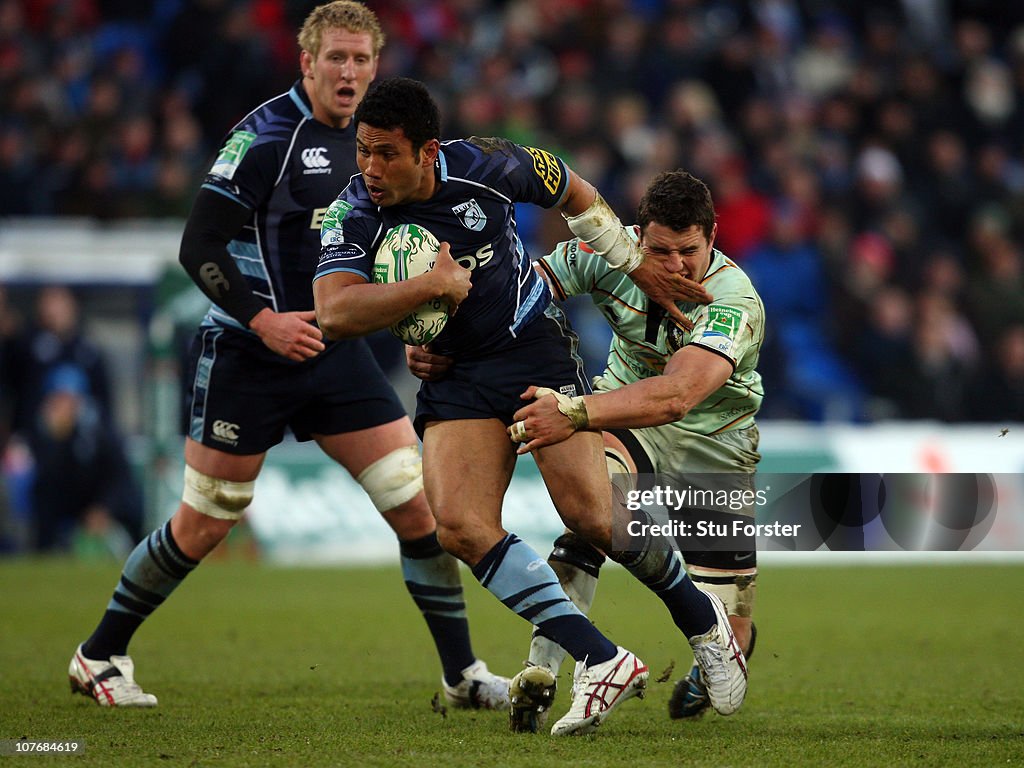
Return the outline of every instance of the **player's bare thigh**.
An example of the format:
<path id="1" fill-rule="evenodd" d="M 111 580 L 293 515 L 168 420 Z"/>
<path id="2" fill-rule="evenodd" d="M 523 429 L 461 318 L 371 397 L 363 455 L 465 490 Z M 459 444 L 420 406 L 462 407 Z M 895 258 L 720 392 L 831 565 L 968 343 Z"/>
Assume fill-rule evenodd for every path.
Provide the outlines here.
<path id="1" fill-rule="evenodd" d="M 596 432 L 577 432 L 563 442 L 535 450 L 533 454 L 556 509 L 567 527 L 582 536 L 595 546 L 607 552 L 611 545 L 612 517 L 611 492 L 607 474 L 602 437 Z"/>
<path id="2" fill-rule="evenodd" d="M 474 565 L 507 534 L 501 523 L 502 503 L 515 467 L 515 452 L 502 423 L 496 419 L 461 419 L 428 422 L 423 437 L 424 484 L 428 501 L 437 521 L 439 538 L 443 547 L 467 564 Z"/>
<path id="3" fill-rule="evenodd" d="M 247 482 L 255 480 L 261 470 L 266 454 L 237 455 L 224 452 L 202 444 L 190 438 L 186 438 L 184 456 L 186 464 L 201 473 L 219 479 L 235 482 Z"/>
<path id="4" fill-rule="evenodd" d="M 355 478 L 371 465 L 396 450 L 412 446 L 418 448 L 418 441 L 410 420 L 406 416 L 391 422 L 361 430 L 331 435 L 314 434 L 313 437 L 326 455 L 341 465 Z M 382 516 L 402 541 L 414 540 L 427 535 L 435 530 L 435 522 L 427 503 L 424 493 L 420 492 L 413 498 L 391 509 L 381 511 Z"/>
<path id="5" fill-rule="evenodd" d="M 312 436 L 327 455 L 346 469 L 354 478 L 371 464 L 397 449 L 409 446 L 418 446 L 418 441 L 410 419 L 405 416 L 388 423 L 360 430 L 331 435 L 313 434 Z"/>

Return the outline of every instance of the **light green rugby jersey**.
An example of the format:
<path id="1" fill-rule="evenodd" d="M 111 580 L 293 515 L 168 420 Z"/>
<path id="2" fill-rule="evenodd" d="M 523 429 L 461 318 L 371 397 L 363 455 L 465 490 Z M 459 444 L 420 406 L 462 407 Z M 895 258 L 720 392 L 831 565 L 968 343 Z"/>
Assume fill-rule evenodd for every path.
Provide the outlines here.
<path id="1" fill-rule="evenodd" d="M 600 381 L 595 380 L 596 389 L 612 389 L 662 373 L 669 358 L 683 345 L 696 344 L 722 355 L 735 366 L 730 379 L 673 426 L 695 433 L 709 435 L 751 426 L 763 398 L 763 385 L 755 366 L 764 337 L 764 308 L 746 273 L 719 251 L 714 249 L 707 274 L 701 282 L 715 298 L 709 306 L 680 302 L 678 306 L 694 323 L 694 330 L 686 332 L 668 319 L 656 304 L 654 313 L 649 313 L 649 299 L 627 276 L 615 270 L 577 239 L 560 243 L 553 252 L 538 261 L 559 299 L 588 293 L 614 331 L 606 369 Z M 632 240 L 639 240 L 638 227 L 625 227 Z"/>

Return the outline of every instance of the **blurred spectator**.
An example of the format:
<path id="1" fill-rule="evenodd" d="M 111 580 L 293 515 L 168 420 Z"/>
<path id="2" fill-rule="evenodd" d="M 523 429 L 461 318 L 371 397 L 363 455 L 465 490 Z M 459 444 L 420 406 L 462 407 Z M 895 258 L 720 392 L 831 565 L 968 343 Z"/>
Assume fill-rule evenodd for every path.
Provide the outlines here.
<path id="1" fill-rule="evenodd" d="M 36 420 L 28 434 L 28 442 L 34 462 L 32 493 L 33 546 L 36 551 L 68 550 L 74 544 L 76 534 L 103 542 L 111 555 L 123 558 L 142 534 L 143 510 L 141 493 L 134 479 L 119 436 L 110 424 L 103 424 L 89 398 L 89 382 L 84 372 L 73 365 L 63 364 L 49 371 L 43 383 L 41 404 Z"/>
<path id="2" fill-rule="evenodd" d="M 800 91 L 810 96 L 819 98 L 837 92 L 847 83 L 853 72 L 855 57 L 849 21 L 838 13 L 830 12 L 822 15 L 817 24 L 810 43 L 796 54 L 794 63 L 796 83 Z"/>
<path id="3" fill-rule="evenodd" d="M 84 334 L 76 298 L 67 286 L 52 285 L 41 289 L 36 301 L 36 325 L 17 343 L 12 371 L 15 408 L 13 422 L 15 431 L 26 432 L 32 428 L 42 402 L 43 385 L 52 371 L 62 364 L 70 364 L 82 371 L 87 383 L 87 393 L 95 404 L 100 418 L 105 422 L 111 422 L 111 403 L 109 381 L 106 364 L 99 350 Z"/>
<path id="4" fill-rule="evenodd" d="M 757 77 L 754 70 L 754 47 L 751 35 L 738 30 L 735 35 L 731 36 L 728 45 L 722 45 L 710 52 L 710 58 L 706 71 L 706 80 L 715 93 L 730 122 L 738 124 L 741 111 L 758 89 Z"/>
<path id="5" fill-rule="evenodd" d="M 15 373 L 18 364 L 19 340 L 21 329 L 21 320 L 17 313 L 8 303 L 6 288 L 0 283 L 0 456 L 2 454 L 12 431 L 14 415 L 15 394 L 18 386 L 18 380 Z"/>
<path id="6" fill-rule="evenodd" d="M 915 322 L 911 360 L 906 379 L 905 389 L 898 403 L 900 417 L 915 419 L 932 419 L 950 422 L 962 421 L 968 418 L 969 398 L 974 388 L 974 372 L 972 356 L 972 338 L 964 339 L 962 323 L 952 307 L 944 300 L 933 301 L 931 297 L 922 297 Z"/>
<path id="7" fill-rule="evenodd" d="M 861 151 L 856 161 L 856 190 L 854 224 L 858 230 L 880 230 L 888 214 L 896 210 L 915 212 L 918 207 L 904 188 L 904 172 L 898 159 L 889 149 L 876 145 L 870 145 Z"/>
<path id="8" fill-rule="evenodd" d="M 1024 325 L 1014 325 L 1007 328 L 1000 337 L 994 354 L 988 358 L 986 368 L 974 394 L 972 418 L 979 420 L 1003 423 L 1024 422 Z"/>
<path id="9" fill-rule="evenodd" d="M 767 392 L 776 381 L 780 401 L 788 398 L 789 417 L 818 420 L 824 417 L 849 418 L 860 416 L 860 385 L 835 351 L 825 331 L 829 297 L 821 256 L 812 240 L 804 234 L 799 208 L 790 202 L 777 206 L 773 214 L 771 234 L 766 243 L 750 252 L 743 264 L 764 303 L 770 334 L 764 355 L 767 366 L 761 366 Z"/>
<path id="10" fill-rule="evenodd" d="M 750 186 L 747 169 L 741 157 L 733 157 L 712 173 L 711 189 L 714 197 L 719 226 L 718 246 L 733 259 L 743 262 L 750 252 L 762 244 L 768 235 L 771 215 L 770 200 Z"/>
<path id="11" fill-rule="evenodd" d="M 892 286 L 884 286 L 870 301 L 863 329 L 853 337 L 852 359 L 868 391 L 869 398 L 867 408 L 869 416 L 876 419 L 896 418 L 908 396 L 907 390 L 913 346 L 913 305 L 905 290 Z"/>
<path id="12" fill-rule="evenodd" d="M 970 231 L 973 260 L 977 266 L 968 283 L 968 308 L 983 346 L 990 355 L 994 352 L 996 341 L 1009 326 L 1024 323 L 1024 263 L 1019 246 L 1009 239 L 1006 219 L 993 211 L 976 216 Z"/>
<path id="13" fill-rule="evenodd" d="M 5 287 L 0 283 L 0 554 L 18 550 L 21 546 L 24 538 L 14 514 L 6 459 L 9 440 L 11 436 L 13 420 L 14 394 L 16 383 L 14 376 L 15 355 L 20 323 L 20 319 L 15 311 L 9 306 Z"/>
<path id="14" fill-rule="evenodd" d="M 938 130 L 926 137 L 926 167 L 920 181 L 919 195 L 927 212 L 927 229 L 947 240 L 956 240 L 966 231 L 977 199 L 974 177 L 965 146 L 961 137 L 949 130 Z"/>
<path id="15" fill-rule="evenodd" d="M 872 309 L 878 296 L 890 283 L 894 267 L 894 253 L 891 245 L 884 236 L 873 232 L 866 232 L 855 236 L 850 242 L 846 261 L 836 265 L 831 300 L 830 317 L 834 325 L 834 335 L 840 349 L 855 350 L 859 347 L 861 323 L 872 314 Z M 857 360 L 863 372 L 871 364 L 870 353 L 867 359 Z"/>

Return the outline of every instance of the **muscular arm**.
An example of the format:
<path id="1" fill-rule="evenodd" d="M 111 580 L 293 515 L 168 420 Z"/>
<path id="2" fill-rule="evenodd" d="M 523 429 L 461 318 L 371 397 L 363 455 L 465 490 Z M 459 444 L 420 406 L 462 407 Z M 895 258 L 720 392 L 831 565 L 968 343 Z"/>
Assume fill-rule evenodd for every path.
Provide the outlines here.
<path id="1" fill-rule="evenodd" d="M 620 428 L 637 428 L 662 425 L 681 420 L 697 405 L 726 383 L 733 371 L 731 363 L 717 353 L 696 345 L 688 345 L 676 352 L 669 361 L 663 374 L 635 382 L 616 390 L 584 396 L 592 429 Z"/>
<path id="2" fill-rule="evenodd" d="M 689 345 L 674 353 L 663 374 L 629 384 L 619 389 L 576 398 L 586 404 L 587 429 L 634 428 L 657 426 L 681 420 L 696 406 L 727 381 L 733 370 L 731 362 L 711 351 L 695 345 Z M 527 441 L 516 450 L 521 454 L 566 440 L 576 429 L 570 417 L 559 409 L 559 396 L 553 394 L 542 396 L 520 409 L 514 416 L 515 424 L 509 431 L 515 440 L 523 439 L 513 430 L 522 422 Z M 530 387 L 522 396 L 525 400 L 534 398 L 538 388 Z M 560 396 L 564 401 L 570 402 L 568 397 Z"/>
<path id="3" fill-rule="evenodd" d="M 183 233 L 179 261 L 202 292 L 244 327 L 251 328 L 266 346 L 275 353 L 294 361 L 301 361 L 315 356 L 324 350 L 320 331 L 311 325 L 313 311 L 275 312 L 255 295 L 227 249 L 228 243 L 235 238 L 251 217 L 251 209 L 212 190 L 200 188 Z"/>
<path id="4" fill-rule="evenodd" d="M 689 330 L 694 326 L 677 306 L 676 301 L 708 303 L 712 300 L 710 293 L 699 283 L 645 260 L 642 251 L 625 234 L 620 220 L 592 185 L 569 168 L 569 180 L 566 193 L 559 207 L 571 231 L 612 267 L 627 273 L 636 285 L 653 301 L 661 306 L 678 324 Z"/>
<path id="5" fill-rule="evenodd" d="M 406 317 L 423 303 L 439 298 L 446 299 L 453 311 L 468 293 L 470 286 L 470 272 L 452 260 L 448 244 L 443 242 L 433 270 L 417 277 L 391 284 L 369 284 L 362 275 L 343 271 L 329 273 L 316 279 L 313 284 L 314 302 L 318 324 L 328 338 L 335 339 L 362 336 L 394 324 Z"/>
<path id="6" fill-rule="evenodd" d="M 252 210 L 210 189 L 200 188 L 184 229 L 178 260 L 202 292 L 244 327 L 248 327 L 250 322 L 266 305 L 252 293 L 248 283 L 227 251 L 227 245 L 240 231 L 252 215 Z"/>
<path id="7" fill-rule="evenodd" d="M 597 189 L 571 169 L 567 168 L 569 180 L 565 194 L 558 207 L 565 217 L 577 216 L 587 211 L 594 202 L 597 196 Z"/>

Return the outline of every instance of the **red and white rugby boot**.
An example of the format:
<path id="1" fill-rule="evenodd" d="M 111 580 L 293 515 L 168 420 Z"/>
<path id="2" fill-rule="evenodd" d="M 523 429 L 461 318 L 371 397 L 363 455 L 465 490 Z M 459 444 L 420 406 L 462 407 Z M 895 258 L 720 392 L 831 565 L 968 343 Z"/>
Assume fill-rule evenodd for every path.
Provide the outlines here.
<path id="1" fill-rule="evenodd" d="M 618 646 L 616 655 L 608 661 L 588 667 L 582 662 L 577 663 L 574 675 L 572 704 L 567 714 L 554 724 L 550 733 L 555 736 L 593 733 L 618 705 L 635 696 L 642 697 L 646 689 L 649 673 L 648 667 L 630 651 Z"/>
<path id="2" fill-rule="evenodd" d="M 130 656 L 113 656 L 108 660 L 94 660 L 84 657 L 81 645 L 76 649 L 69 666 L 69 679 L 72 692 L 91 697 L 101 706 L 116 707 L 153 707 L 157 705 L 157 697 L 144 692 L 134 679 L 134 664 Z"/>

